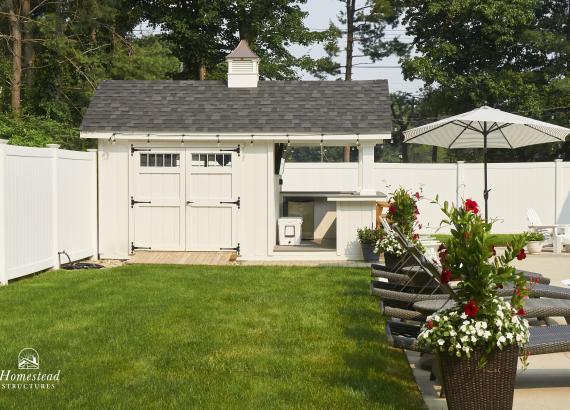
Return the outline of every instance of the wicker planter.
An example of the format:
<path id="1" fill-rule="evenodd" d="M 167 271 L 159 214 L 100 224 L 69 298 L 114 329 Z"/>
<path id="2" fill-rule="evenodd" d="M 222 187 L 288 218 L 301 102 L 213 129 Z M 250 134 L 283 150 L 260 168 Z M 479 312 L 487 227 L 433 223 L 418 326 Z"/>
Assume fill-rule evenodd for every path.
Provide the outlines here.
<path id="1" fill-rule="evenodd" d="M 392 269 L 396 267 L 400 262 L 400 257 L 397 256 L 391 253 L 384 252 L 384 256 L 385 264 L 388 269 Z"/>
<path id="2" fill-rule="evenodd" d="M 514 387 L 519 349 L 517 345 L 506 347 L 502 350 L 497 350 L 488 357 L 486 367 L 478 368 L 478 361 L 481 356 L 481 351 L 474 352 L 470 358 L 464 357 L 459 358 L 448 354 L 440 353 L 439 357 L 444 389 L 449 410 L 495 410 L 512 409 Z"/>
<path id="3" fill-rule="evenodd" d="M 374 251 L 376 246 L 373 244 L 374 245 L 361 244 L 361 246 L 363 257 L 365 261 L 378 262 L 379 260 L 379 253 L 375 252 Z"/>

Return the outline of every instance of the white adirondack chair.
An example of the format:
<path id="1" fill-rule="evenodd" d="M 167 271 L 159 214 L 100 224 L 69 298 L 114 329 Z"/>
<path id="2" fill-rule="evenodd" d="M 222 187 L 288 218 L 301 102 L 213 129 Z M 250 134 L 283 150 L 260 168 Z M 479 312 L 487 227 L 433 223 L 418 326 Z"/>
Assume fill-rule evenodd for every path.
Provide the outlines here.
<path id="1" fill-rule="evenodd" d="M 570 245 L 570 224 L 562 224 L 544 225 L 541 220 L 537 212 L 532 208 L 527 208 L 527 217 L 529 224 L 529 230 L 536 231 L 545 234 L 545 245 L 552 244 L 554 253 L 561 253 L 564 245 Z"/>

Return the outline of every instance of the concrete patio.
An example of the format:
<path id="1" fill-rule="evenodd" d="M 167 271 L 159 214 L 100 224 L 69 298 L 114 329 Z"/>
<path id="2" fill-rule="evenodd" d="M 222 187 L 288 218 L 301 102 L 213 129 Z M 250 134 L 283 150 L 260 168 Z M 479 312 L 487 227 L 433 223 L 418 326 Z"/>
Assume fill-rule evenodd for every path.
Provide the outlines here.
<path id="1" fill-rule="evenodd" d="M 526 371 L 519 370 L 517 375 L 513 408 L 517 410 L 536 409 L 547 410 L 568 408 L 570 396 L 570 352 L 529 357 L 529 365 Z M 570 279 L 570 253 L 554 254 L 546 252 L 539 255 L 529 255 L 524 261 L 516 261 L 515 265 L 521 269 L 538 272 L 551 278 L 551 284 L 555 286 L 565 286 L 560 282 L 565 279 Z M 439 398 L 440 386 L 429 381 L 429 373 L 418 368 L 419 353 L 406 351 L 408 359 L 425 401 L 429 409 L 447 409 L 445 398 Z M 564 318 L 554 318 L 558 323 L 565 324 Z"/>

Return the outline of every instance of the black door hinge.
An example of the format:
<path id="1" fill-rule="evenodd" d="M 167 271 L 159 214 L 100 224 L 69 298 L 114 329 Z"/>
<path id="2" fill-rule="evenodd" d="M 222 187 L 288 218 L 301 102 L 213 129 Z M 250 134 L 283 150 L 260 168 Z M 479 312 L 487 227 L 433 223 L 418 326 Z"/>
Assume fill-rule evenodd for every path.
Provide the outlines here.
<path id="1" fill-rule="evenodd" d="M 152 201 L 140 201 L 134 200 L 133 196 L 131 196 L 130 203 L 131 208 L 133 208 L 135 204 L 143 203 L 148 204 L 152 203 L 150 202 Z"/>
<path id="2" fill-rule="evenodd" d="M 153 248 L 149 247 L 139 247 L 134 245 L 134 242 L 131 242 L 131 251 L 130 253 L 132 254 L 136 251 L 134 250 L 142 249 L 146 250 L 150 250 Z"/>
<path id="3" fill-rule="evenodd" d="M 131 150 L 130 148 L 131 156 L 133 156 L 134 152 L 143 151 L 151 151 L 151 149 L 149 148 L 135 148 L 133 144 L 131 144 Z"/>
<path id="4" fill-rule="evenodd" d="M 236 148 L 228 149 L 220 149 L 221 152 L 236 152 L 238 156 L 239 157 L 241 153 L 241 148 L 239 144 Z"/>
<path id="5" fill-rule="evenodd" d="M 238 243 L 236 247 L 232 248 L 220 248 L 220 250 L 233 251 L 235 251 L 238 256 L 240 256 L 240 243 Z"/>
<path id="6" fill-rule="evenodd" d="M 238 209 L 240 209 L 241 204 L 241 200 L 239 196 L 238 195 L 238 199 L 235 201 L 221 201 L 218 203 L 223 204 L 233 204 L 237 205 Z"/>

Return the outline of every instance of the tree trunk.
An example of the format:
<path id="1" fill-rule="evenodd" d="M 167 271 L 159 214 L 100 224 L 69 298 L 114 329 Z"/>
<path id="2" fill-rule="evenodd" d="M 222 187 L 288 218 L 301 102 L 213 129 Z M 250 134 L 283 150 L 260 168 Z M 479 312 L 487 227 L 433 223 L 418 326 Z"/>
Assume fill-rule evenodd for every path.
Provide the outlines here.
<path id="1" fill-rule="evenodd" d="M 204 63 L 201 63 L 199 67 L 199 80 L 202 81 L 206 80 L 206 78 L 207 72 L 206 67 Z"/>
<path id="2" fill-rule="evenodd" d="M 350 81 L 352 78 L 352 73 L 354 46 L 354 28 L 355 6 L 355 0 L 346 0 L 346 13 L 347 27 L 346 50 L 345 77 L 345 81 Z"/>
<path id="3" fill-rule="evenodd" d="M 437 163 L 438 152 L 438 148 L 437 146 L 433 146 L 432 149 L 432 163 Z"/>
<path id="4" fill-rule="evenodd" d="M 23 61 L 25 82 L 27 90 L 31 89 L 33 82 L 34 49 L 32 41 L 32 24 L 30 12 L 30 0 L 22 0 L 22 8 L 23 24 L 22 22 L 23 31 L 24 63 Z"/>
<path id="5" fill-rule="evenodd" d="M 354 55 L 354 26 L 355 8 L 355 4 L 356 0 L 346 0 L 346 21 L 347 27 L 346 50 L 345 77 L 345 81 L 351 81 L 352 79 L 353 53 Z M 343 154 L 343 158 L 344 162 L 350 162 L 350 146 L 344 146 Z"/>
<path id="6" fill-rule="evenodd" d="M 11 109 L 14 114 L 19 115 L 21 111 L 21 88 L 22 66 L 22 32 L 19 18 L 16 12 L 18 9 L 17 5 L 15 4 L 17 0 L 7 0 L 8 8 L 8 16 L 10 27 L 10 31 L 12 39 L 12 64 L 11 87 Z"/>

